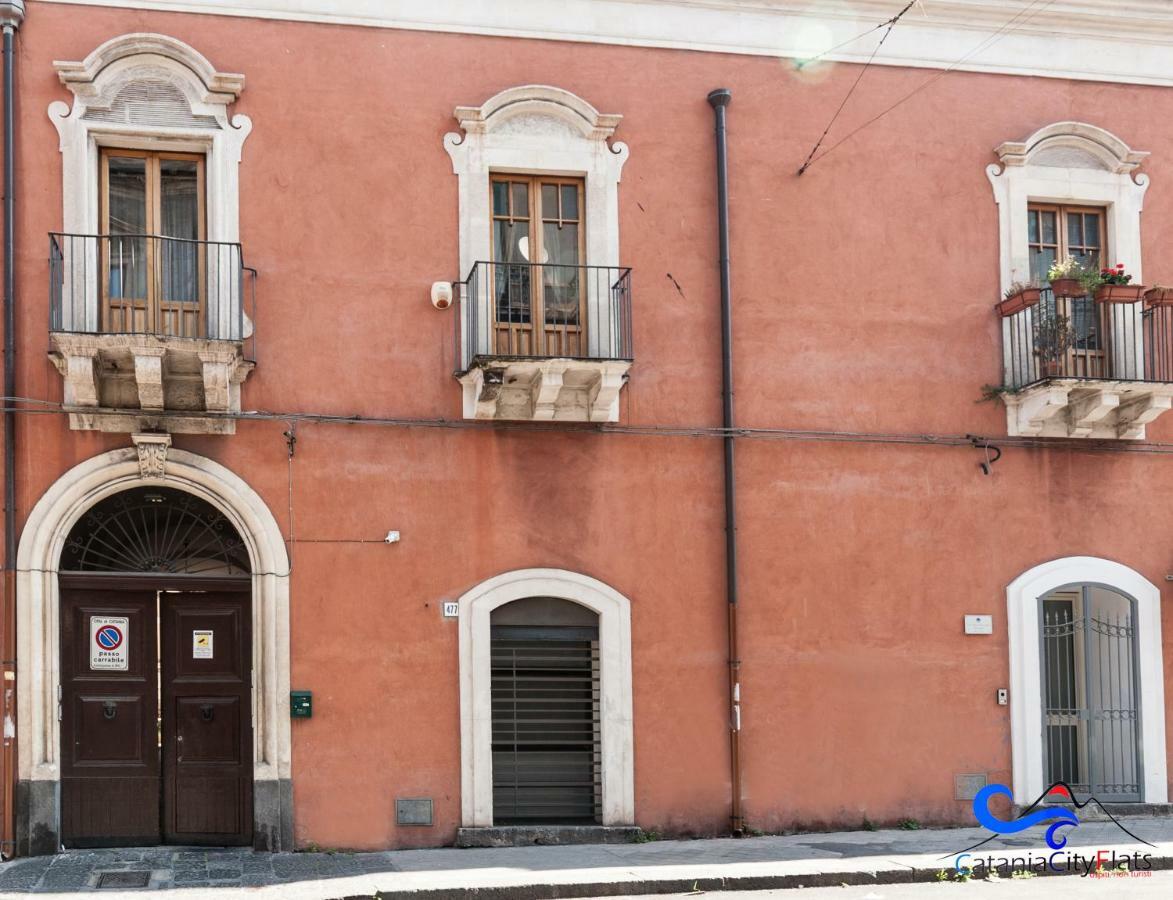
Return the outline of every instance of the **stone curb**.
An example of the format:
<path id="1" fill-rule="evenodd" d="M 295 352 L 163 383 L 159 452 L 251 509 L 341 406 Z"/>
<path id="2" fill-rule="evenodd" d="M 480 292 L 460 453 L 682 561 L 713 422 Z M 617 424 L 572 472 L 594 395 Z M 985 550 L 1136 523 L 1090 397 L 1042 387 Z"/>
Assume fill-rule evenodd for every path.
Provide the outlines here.
<path id="1" fill-rule="evenodd" d="M 687 893 L 694 891 L 745 891 L 936 882 L 943 866 L 928 868 L 906 867 L 867 871 L 820 872 L 768 875 L 688 878 L 672 878 L 592 883 L 588 882 L 557 884 L 549 883 L 485 887 L 428 888 L 378 891 L 373 896 L 377 900 L 576 900 L 580 898 L 613 897 Z M 1151 870 L 1173 870 L 1173 856 L 1153 856 Z M 332 900 L 372 900 L 371 894 L 340 896 Z M 1045 871 L 1044 877 L 1081 877 L 1074 873 Z M 1009 867 L 1000 867 L 1001 877 L 1009 877 Z"/>

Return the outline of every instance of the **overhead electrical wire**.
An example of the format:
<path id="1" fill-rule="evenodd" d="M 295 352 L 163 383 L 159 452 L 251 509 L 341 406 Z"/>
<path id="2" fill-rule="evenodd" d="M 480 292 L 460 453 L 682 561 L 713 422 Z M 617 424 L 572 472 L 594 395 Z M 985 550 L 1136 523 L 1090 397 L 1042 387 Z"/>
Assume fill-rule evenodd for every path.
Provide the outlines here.
<path id="1" fill-rule="evenodd" d="M 901 11 L 894 16 L 851 38 L 822 51 L 815 55 L 797 60 L 795 67 L 801 69 L 848 45 L 856 42 L 885 27 L 893 24 L 913 6 L 921 0 L 911 0 Z"/>
<path id="2" fill-rule="evenodd" d="M 1056 0 L 1031 0 L 1029 6 L 1017 13 L 980 43 L 960 58 L 945 68 L 937 72 L 885 109 L 860 125 L 838 140 L 824 151 L 815 155 L 822 138 L 799 170 L 800 175 L 815 163 L 824 158 L 844 143 L 897 108 L 917 94 L 976 55 L 994 44 L 1022 25 L 1054 3 Z M 873 61 L 869 58 L 868 65 Z"/>
<path id="3" fill-rule="evenodd" d="M 858 74 L 855 80 L 808 156 L 798 171 L 797 175 L 802 175 L 811 163 L 817 152 L 854 92 L 882 46 L 901 17 L 911 9 L 916 0 L 909 0 L 906 6 L 898 13 L 886 22 L 876 28 L 882 27 L 886 24 L 887 28 Z"/>

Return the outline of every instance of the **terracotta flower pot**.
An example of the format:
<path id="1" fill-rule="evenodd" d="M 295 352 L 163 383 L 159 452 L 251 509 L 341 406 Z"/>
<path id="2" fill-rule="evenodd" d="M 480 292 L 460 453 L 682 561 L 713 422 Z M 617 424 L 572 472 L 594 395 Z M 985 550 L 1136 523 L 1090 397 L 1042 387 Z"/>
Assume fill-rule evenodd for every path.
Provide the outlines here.
<path id="1" fill-rule="evenodd" d="M 1173 306 L 1173 288 L 1167 287 L 1155 287 L 1145 291 L 1144 298 L 1148 306 Z"/>
<path id="2" fill-rule="evenodd" d="M 1145 286 L 1137 285 L 1103 284 L 1095 291 L 1094 298 L 1097 302 L 1132 303 L 1139 301 L 1146 292 Z"/>
<path id="3" fill-rule="evenodd" d="M 1011 316 L 1038 303 L 1041 297 L 1041 288 L 1024 288 L 1006 298 L 997 305 L 998 312 L 1003 317 Z"/>
<path id="4" fill-rule="evenodd" d="M 1056 297 L 1076 297 L 1083 296 L 1088 292 L 1079 278 L 1057 278 L 1050 281 L 1051 288 Z"/>

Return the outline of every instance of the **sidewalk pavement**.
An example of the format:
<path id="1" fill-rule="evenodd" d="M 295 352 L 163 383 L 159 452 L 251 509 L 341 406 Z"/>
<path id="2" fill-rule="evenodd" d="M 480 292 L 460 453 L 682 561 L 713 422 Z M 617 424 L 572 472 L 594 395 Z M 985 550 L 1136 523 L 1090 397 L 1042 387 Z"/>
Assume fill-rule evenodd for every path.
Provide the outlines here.
<path id="1" fill-rule="evenodd" d="M 149 873 L 148 888 L 174 890 L 181 900 L 221 900 L 237 896 L 267 900 L 343 900 L 378 897 L 388 900 L 525 900 L 679 893 L 695 890 L 740 890 L 936 881 L 941 870 L 951 870 L 956 853 L 991 836 L 982 828 L 886 830 L 623 844 L 476 849 L 401 850 L 370 853 L 257 853 L 244 849 L 151 848 L 128 850 L 71 851 L 52 857 L 20 859 L 0 865 L 0 897 L 18 897 L 28 893 L 64 897 L 86 892 L 129 900 L 143 892 L 97 887 L 103 873 Z M 1129 831 L 1156 847 L 1135 843 L 1111 821 L 1089 822 L 1068 830 L 1067 852 L 1093 858 L 1099 849 L 1114 850 L 1120 858 L 1138 852 L 1152 854 L 1152 868 L 1173 869 L 1173 817 L 1132 816 L 1119 820 Z M 973 854 L 1002 856 L 1051 856 L 1043 838 L 1044 826 L 1021 834 L 994 838 Z"/>

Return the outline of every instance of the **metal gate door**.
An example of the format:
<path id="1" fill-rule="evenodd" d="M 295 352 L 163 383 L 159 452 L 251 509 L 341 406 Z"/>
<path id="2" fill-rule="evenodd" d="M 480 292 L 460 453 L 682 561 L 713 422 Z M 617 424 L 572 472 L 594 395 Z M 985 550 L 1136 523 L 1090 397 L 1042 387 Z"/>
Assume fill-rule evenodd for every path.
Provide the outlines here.
<path id="1" fill-rule="evenodd" d="M 1078 589 L 1055 592 L 1042 598 L 1043 626 L 1042 630 L 1044 711 L 1043 720 L 1046 784 L 1065 781 L 1080 800 L 1092 796 L 1102 801 L 1128 802 L 1141 800 L 1141 767 L 1138 716 L 1137 661 L 1133 604 L 1128 598 L 1102 588 L 1087 586 Z"/>

